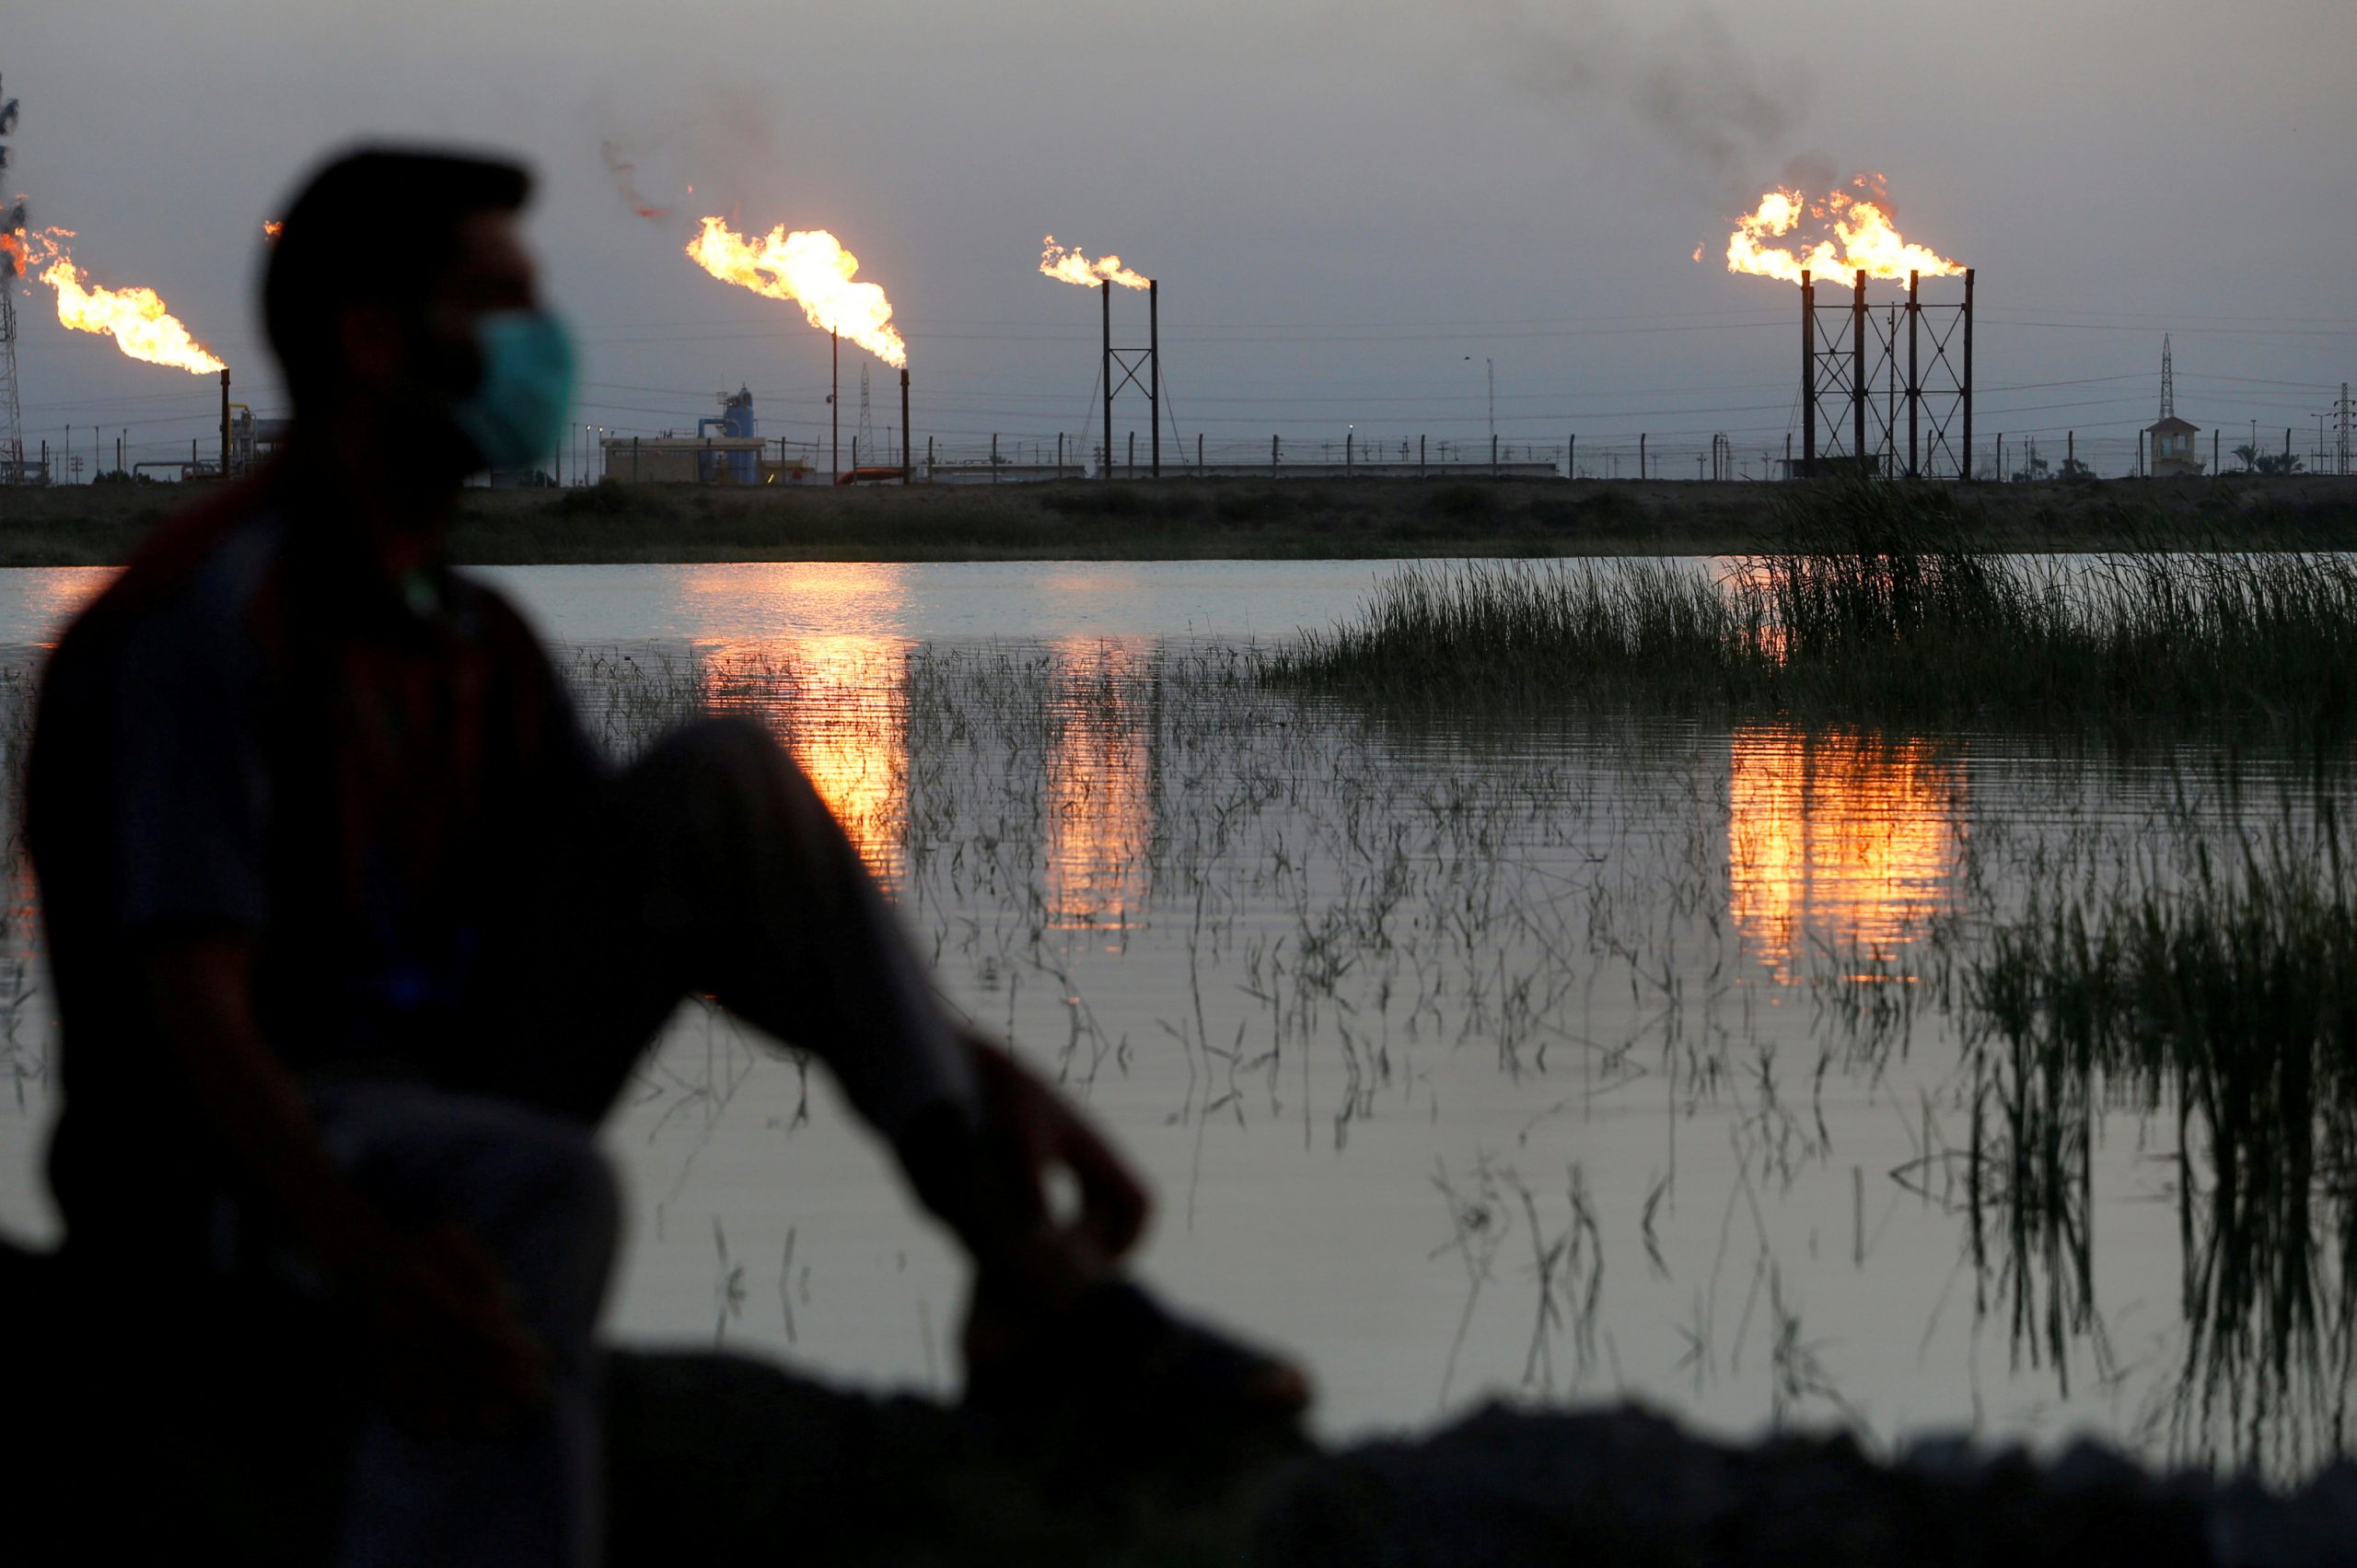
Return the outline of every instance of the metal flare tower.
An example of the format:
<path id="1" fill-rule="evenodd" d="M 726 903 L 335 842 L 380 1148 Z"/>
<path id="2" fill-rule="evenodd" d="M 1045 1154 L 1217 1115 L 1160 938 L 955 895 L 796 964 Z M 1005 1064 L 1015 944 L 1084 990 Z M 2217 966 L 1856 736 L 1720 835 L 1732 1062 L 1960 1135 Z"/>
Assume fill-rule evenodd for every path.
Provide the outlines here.
<path id="1" fill-rule="evenodd" d="M 1115 475 L 1114 439 L 1114 401 L 1118 392 L 1134 388 L 1144 392 L 1147 402 L 1150 435 L 1150 473 L 1160 478 L 1161 431 L 1159 418 L 1162 386 L 1160 375 L 1158 319 L 1158 280 L 1147 279 L 1148 312 L 1148 343 L 1144 348 L 1116 346 L 1113 337 L 1111 300 L 1112 281 L 1100 282 L 1103 328 L 1101 381 L 1104 403 L 1104 457 L 1101 477 L 1109 482 Z M 1132 435 L 1131 468 L 1134 473 L 1134 438 Z"/>
<path id="2" fill-rule="evenodd" d="M 1920 273 L 1908 274 L 1904 301 L 1869 305 L 1866 272 L 1855 271 L 1847 290 L 1802 272 L 1802 473 L 1969 480 L 1973 429 L 1973 329 L 1975 271 L 1961 273 L 1961 299 L 1943 304 L 1923 300 Z"/>

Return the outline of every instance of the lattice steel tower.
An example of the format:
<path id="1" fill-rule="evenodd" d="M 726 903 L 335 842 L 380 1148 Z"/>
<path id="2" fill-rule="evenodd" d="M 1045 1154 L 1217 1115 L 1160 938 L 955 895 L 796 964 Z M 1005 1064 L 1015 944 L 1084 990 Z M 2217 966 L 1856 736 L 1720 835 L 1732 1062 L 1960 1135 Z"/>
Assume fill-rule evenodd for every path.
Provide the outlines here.
<path id="1" fill-rule="evenodd" d="M 2165 332 L 2162 368 L 2159 417 L 2165 420 L 2174 416 L 2173 377 L 2173 360 L 2169 335 Z"/>
<path id="2" fill-rule="evenodd" d="M 24 274 L 26 256 L 26 207 L 20 199 L 0 215 L 0 483 L 24 482 L 29 477 L 25 465 L 21 408 L 17 359 L 17 328 L 16 300 L 17 280 Z M 0 98 L 0 137 L 13 133 L 18 117 L 18 103 L 13 99 Z M 10 163 L 8 145 L 0 140 L 0 173 L 5 173 Z"/>
<path id="3" fill-rule="evenodd" d="M 1867 273 L 1854 270 L 1846 288 L 1832 279 L 1820 285 L 1810 270 L 1802 273 L 1803 377 L 1801 473 L 1969 479 L 1973 432 L 1973 324 L 1976 271 L 1965 269 L 1960 299 L 1946 304 L 1923 302 L 1920 273 L 1908 273 L 1904 303 L 1867 304 Z"/>

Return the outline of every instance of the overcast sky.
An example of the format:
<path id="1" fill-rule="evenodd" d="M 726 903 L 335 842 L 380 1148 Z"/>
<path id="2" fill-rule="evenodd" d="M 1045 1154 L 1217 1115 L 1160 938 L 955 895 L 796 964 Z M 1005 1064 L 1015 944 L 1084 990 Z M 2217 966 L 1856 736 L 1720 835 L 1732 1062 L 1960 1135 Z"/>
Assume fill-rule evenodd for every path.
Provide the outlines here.
<path id="1" fill-rule="evenodd" d="M 1886 173 L 1902 231 L 1979 269 L 1979 430 L 2121 438 L 2155 414 L 2161 332 L 2175 332 L 2179 413 L 2305 451 L 2340 379 L 2357 380 L 2357 6 L 2345 0 L 1986 0 L 1971 6 L 1857 0 L 1736 0 L 1683 11 L 1612 0 L 1168 0 L 1159 5 L 892 0 L 795 6 L 728 0 L 628 5 L 417 0 L 400 6 L 257 0 L 180 6 L 96 0 L 17 6 L 0 38 L 0 91 L 23 102 L 7 177 L 99 283 L 151 285 L 235 370 L 239 399 L 278 412 L 253 305 L 263 220 L 323 151 L 367 135 L 462 140 L 520 152 L 543 179 L 531 222 L 552 298 L 585 344 L 584 419 L 621 430 L 690 429 L 720 388 L 752 387 L 766 436 L 823 430 L 827 343 L 793 310 L 706 278 L 680 253 L 700 212 L 833 231 L 890 295 L 911 344 L 919 440 L 1046 439 L 1091 427 L 1097 302 L 1034 271 L 1044 232 L 1160 276 L 1168 412 L 1189 442 L 1432 438 L 1487 443 L 1486 361 L 1495 360 L 1498 429 L 1508 441 L 1697 445 L 1724 430 L 1752 461 L 1797 424 L 1797 290 L 1723 268 L 1728 222 L 1796 158 Z M 39 287 L 20 300 L 23 408 L 30 440 L 128 430 L 141 456 L 162 456 L 208 430 L 216 388 L 61 328 Z M 600 161 L 606 139 L 634 149 L 647 196 L 677 204 L 666 221 L 633 217 Z M 876 424 L 898 424 L 897 388 L 877 366 Z M 846 349 L 847 435 L 863 356 Z M 1115 300 L 1143 333 L 1143 297 Z"/>

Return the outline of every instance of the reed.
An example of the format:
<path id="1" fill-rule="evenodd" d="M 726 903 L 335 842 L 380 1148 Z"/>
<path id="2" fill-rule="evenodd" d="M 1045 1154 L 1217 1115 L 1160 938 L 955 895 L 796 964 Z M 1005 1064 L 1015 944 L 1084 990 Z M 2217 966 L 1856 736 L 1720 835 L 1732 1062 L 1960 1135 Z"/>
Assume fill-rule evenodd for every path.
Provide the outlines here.
<path id="1" fill-rule="evenodd" d="M 2240 1449 L 2246 1460 L 2277 1464 L 2346 1451 L 2349 1380 L 2357 1365 L 2357 926 L 2334 800 L 2324 797 L 2310 825 L 2237 834 L 2224 854 L 2197 847 L 2189 877 L 2136 890 L 2112 887 L 2056 897 L 1999 929 L 1962 972 L 1962 999 L 1979 1031 L 1972 1209 L 1976 1249 L 1991 1228 L 2001 1235 L 2017 1336 L 2060 1355 L 2063 1332 L 2093 1319 L 2087 1153 L 2107 1106 L 2176 1119 L 2175 1189 L 2185 1253 L 2182 1307 L 2189 1334 L 2176 1395 L 2163 1419 L 2179 1454 Z"/>
<path id="2" fill-rule="evenodd" d="M 1816 492 L 1780 504 L 1775 549 L 1726 563 L 1723 571 L 1667 561 L 1411 566 L 1385 580 L 1356 620 L 1307 633 L 1267 658 L 1265 675 L 1281 685 L 1389 705 L 1661 705 L 1772 712 L 1812 720 L 1909 724 L 2233 722 L 2309 738 L 2347 733 L 2357 707 L 2357 563 L 2334 554 L 2252 552 L 2218 541 L 2067 558 L 1997 554 L 1975 541 L 1980 530 L 1945 492 L 1881 485 Z"/>

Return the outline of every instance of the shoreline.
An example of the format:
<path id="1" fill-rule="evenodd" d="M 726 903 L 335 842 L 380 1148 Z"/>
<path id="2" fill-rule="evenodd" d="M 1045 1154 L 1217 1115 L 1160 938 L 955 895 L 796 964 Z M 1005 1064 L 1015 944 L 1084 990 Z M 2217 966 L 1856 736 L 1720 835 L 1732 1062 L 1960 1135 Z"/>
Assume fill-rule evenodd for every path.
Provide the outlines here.
<path id="1" fill-rule="evenodd" d="M 1449 478 L 1202 479 L 744 490 L 655 484 L 464 492 L 450 542 L 455 562 L 480 565 L 1103 560 L 1399 560 L 1446 557 L 1723 555 L 1761 552 L 1778 539 L 1777 504 L 1794 499 L 1796 486 L 1784 482 Z M 2062 553 L 2198 545 L 2357 551 L 2357 477 L 2237 475 L 2212 481 L 2117 481 L 1952 486 L 1968 544 L 1993 550 Z M 174 485 L 111 484 L 0 489 L 0 566 L 117 565 L 153 526 L 205 494 Z"/>

